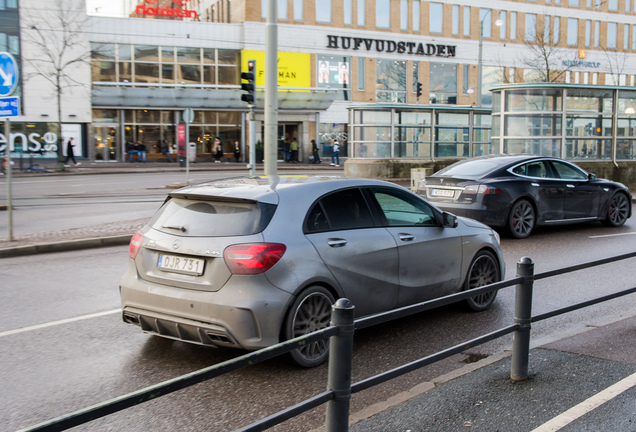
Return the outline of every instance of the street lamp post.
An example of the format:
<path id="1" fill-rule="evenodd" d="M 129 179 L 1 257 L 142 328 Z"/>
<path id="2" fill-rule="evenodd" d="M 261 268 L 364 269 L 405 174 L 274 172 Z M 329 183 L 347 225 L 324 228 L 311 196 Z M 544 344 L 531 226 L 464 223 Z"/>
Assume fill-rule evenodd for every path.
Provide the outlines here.
<path id="1" fill-rule="evenodd" d="M 478 72 L 477 95 L 477 101 L 476 106 L 481 108 L 482 100 L 482 76 L 483 60 L 482 56 L 483 42 L 483 27 L 485 19 L 490 15 L 492 9 L 488 9 L 488 10 L 484 16 L 480 21 L 479 37 L 478 60 Z M 495 22 L 496 27 L 503 25 L 503 21 L 499 18 Z"/>

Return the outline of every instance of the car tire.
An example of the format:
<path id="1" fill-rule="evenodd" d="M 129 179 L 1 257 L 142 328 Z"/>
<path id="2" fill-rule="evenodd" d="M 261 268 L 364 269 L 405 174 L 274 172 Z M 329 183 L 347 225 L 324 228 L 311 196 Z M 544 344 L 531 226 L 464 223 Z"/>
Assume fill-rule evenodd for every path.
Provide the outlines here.
<path id="1" fill-rule="evenodd" d="M 479 287 L 495 283 L 501 280 L 500 268 L 496 258 L 490 251 L 482 250 L 476 254 L 472 261 L 467 273 L 466 279 L 464 285 L 464 290 L 468 290 Z M 470 310 L 479 312 L 486 310 L 491 307 L 496 297 L 498 291 L 493 291 L 478 295 L 465 300 L 466 305 Z"/>
<path id="2" fill-rule="evenodd" d="M 623 225 L 626 221 L 628 217 L 629 213 L 629 208 L 630 204 L 627 196 L 623 193 L 618 192 L 611 198 L 608 209 L 605 221 L 604 219 L 604 224 L 611 227 L 619 227 Z"/>
<path id="3" fill-rule="evenodd" d="M 528 200 L 523 199 L 514 203 L 510 211 L 507 224 L 508 230 L 514 238 L 520 239 L 528 237 L 534 229 L 536 222 L 536 213 L 534 207 Z"/>
<path id="4" fill-rule="evenodd" d="M 331 307 L 335 301 L 334 297 L 326 288 L 318 286 L 311 286 L 301 292 L 291 306 L 286 316 L 284 323 L 283 335 L 285 340 L 301 336 L 328 327 L 331 319 Z M 327 359 L 329 351 L 329 339 L 311 343 L 290 352 L 291 360 L 299 366 L 309 368 L 317 366 Z"/>

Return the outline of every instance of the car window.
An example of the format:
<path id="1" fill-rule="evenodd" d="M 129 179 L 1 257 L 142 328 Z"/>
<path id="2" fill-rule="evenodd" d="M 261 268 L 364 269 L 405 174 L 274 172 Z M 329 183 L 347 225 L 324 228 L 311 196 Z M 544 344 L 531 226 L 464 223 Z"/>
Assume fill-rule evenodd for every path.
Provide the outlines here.
<path id="1" fill-rule="evenodd" d="M 426 203 L 414 196 L 399 190 L 395 190 L 386 188 L 371 188 L 370 190 L 386 219 L 389 226 L 438 226 L 433 209 Z"/>
<path id="2" fill-rule="evenodd" d="M 552 164 L 558 175 L 560 179 L 583 180 L 587 180 L 587 174 L 578 168 L 572 165 L 558 161 L 552 161 Z"/>
<path id="3" fill-rule="evenodd" d="M 151 220 L 149 224 L 158 231 L 190 237 L 203 236 L 225 236 L 248 235 L 260 232 L 267 226 L 277 206 L 261 203 L 237 202 L 172 198 L 166 202 Z"/>
<path id="4" fill-rule="evenodd" d="M 517 166 L 512 171 L 514 174 L 538 178 L 545 178 L 549 177 L 547 168 L 544 161 L 533 161 L 528 163 Z"/>
<path id="5" fill-rule="evenodd" d="M 367 204 L 359 189 L 348 189 L 326 195 L 313 205 L 306 218 L 305 228 L 307 232 L 318 232 L 328 230 L 336 230 L 358 228 L 365 228 L 375 226 L 374 221 Z"/>

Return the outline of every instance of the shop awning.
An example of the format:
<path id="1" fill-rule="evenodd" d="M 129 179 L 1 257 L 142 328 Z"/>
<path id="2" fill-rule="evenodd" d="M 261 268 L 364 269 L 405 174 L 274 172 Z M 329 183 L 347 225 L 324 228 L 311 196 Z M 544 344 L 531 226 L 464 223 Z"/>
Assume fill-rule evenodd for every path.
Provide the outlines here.
<path id="1" fill-rule="evenodd" d="M 151 108 L 174 109 L 190 108 L 199 109 L 215 109 L 246 110 L 246 104 L 241 100 L 241 96 L 244 92 L 238 89 L 182 88 L 166 88 L 110 86 L 94 86 L 92 93 L 92 106 L 97 107 L 122 108 Z M 337 97 L 337 91 L 303 90 L 304 91 L 278 90 L 278 108 L 284 110 L 309 111 L 317 112 L 326 110 Z M 257 110 L 263 110 L 264 91 L 257 91 Z"/>

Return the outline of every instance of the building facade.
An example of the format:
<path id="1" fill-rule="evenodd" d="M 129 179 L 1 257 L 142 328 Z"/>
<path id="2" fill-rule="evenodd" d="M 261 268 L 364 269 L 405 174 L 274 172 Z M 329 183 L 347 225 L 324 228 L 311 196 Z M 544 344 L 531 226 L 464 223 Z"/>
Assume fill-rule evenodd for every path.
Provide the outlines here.
<path id="1" fill-rule="evenodd" d="M 298 138 L 301 158 L 306 160 L 312 138 L 318 142 L 324 157 L 330 154 L 332 140 L 339 139 L 342 155 L 354 158 L 429 158 L 464 157 L 464 147 L 499 150 L 499 146 L 484 145 L 490 123 L 482 111 L 493 106 L 491 88 L 503 84 L 553 81 L 559 83 L 633 88 L 636 84 L 636 0 L 539 0 L 479 2 L 468 0 L 442 1 L 398 0 L 277 0 L 279 67 L 279 133 L 281 140 Z M 55 157 L 53 134 L 65 138 L 77 135 L 82 143 L 81 156 L 101 162 L 125 160 L 126 142 L 141 142 L 159 158 L 159 141 L 195 143 L 198 158 L 211 158 L 213 138 L 219 137 L 228 153 L 236 140 L 247 155 L 247 105 L 241 101 L 240 76 L 250 58 L 257 61 L 256 137 L 262 143 L 263 117 L 262 96 L 267 0 L 112 0 L 108 2 L 97 0 L 0 0 L 0 4 L 17 6 L 0 10 L 0 17 L 19 11 L 19 44 L 7 34 L 6 50 L 17 51 L 22 67 L 22 116 L 12 119 L 12 132 L 20 131 L 26 139 L 24 146 L 21 135 L 6 141 L 14 152 L 29 152 L 40 157 Z M 468 140 L 463 132 L 444 136 L 444 151 L 436 153 L 432 137 L 430 151 L 374 151 L 354 139 L 354 128 L 363 127 L 351 119 L 350 111 L 370 104 L 402 112 L 401 106 L 425 106 L 434 111 L 457 132 L 459 115 L 482 120 L 466 126 L 481 134 Z M 62 87 L 51 81 L 42 67 L 42 58 L 52 64 L 56 54 L 67 63 Z M 61 23 L 71 20 L 79 25 L 73 32 L 78 37 L 71 50 L 59 53 Z M 189 107 L 196 112 L 186 138 L 182 112 Z M 366 136 L 365 141 L 381 143 L 388 138 Z"/>

